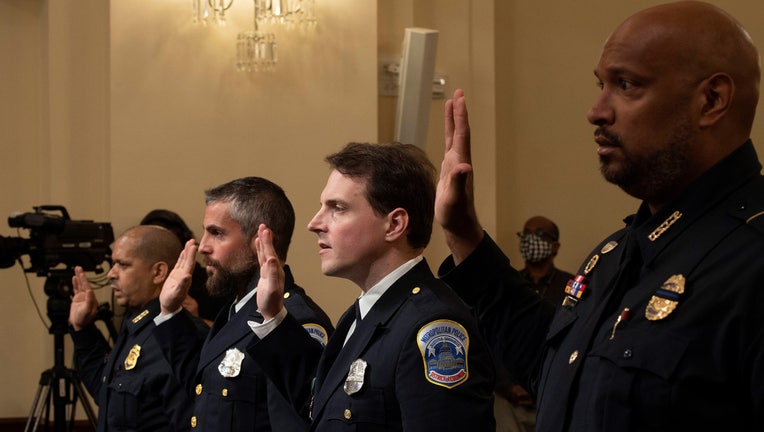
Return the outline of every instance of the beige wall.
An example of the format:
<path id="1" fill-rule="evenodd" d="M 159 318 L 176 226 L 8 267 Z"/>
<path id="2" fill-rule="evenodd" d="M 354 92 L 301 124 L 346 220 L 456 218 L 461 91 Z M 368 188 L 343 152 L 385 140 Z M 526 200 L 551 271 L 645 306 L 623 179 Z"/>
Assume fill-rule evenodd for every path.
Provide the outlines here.
<path id="1" fill-rule="evenodd" d="M 467 95 L 473 139 L 473 157 L 476 173 L 476 194 L 481 222 L 503 248 L 515 265 L 522 266 L 516 234 L 529 217 L 540 214 L 550 217 L 560 226 L 562 246 L 557 259 L 557 265 L 574 273 L 581 261 L 602 238 L 622 226 L 622 219 L 636 210 L 639 202 L 601 179 L 592 136 L 594 128 L 587 123 L 585 116 L 598 91 L 593 73 L 603 43 L 616 24 L 633 12 L 663 2 L 643 0 L 628 2 L 543 0 L 539 1 L 505 0 L 383 0 L 378 2 L 380 29 L 379 56 L 389 57 L 395 51 L 399 56 L 404 27 L 431 27 L 440 31 L 435 70 L 448 76 L 446 95 L 462 87 Z M 764 22 L 754 18 L 761 16 L 764 6 L 744 0 L 710 1 L 724 8 L 741 20 L 759 46 L 764 46 Z M 431 107 L 428 153 L 438 163 L 442 150 L 442 100 L 434 100 Z M 380 97 L 380 141 L 393 138 L 395 98 Z M 432 246 L 427 254 L 434 268 L 445 251 L 440 233 L 436 232 Z M 760 154 L 764 152 L 764 125 L 758 120 L 751 135 Z"/>
<path id="2" fill-rule="evenodd" d="M 238 0 L 230 12 L 226 28 L 192 26 L 188 0 L 80 0 L 76 2 L 0 0 L 0 218 L 0 235 L 15 235 L 4 220 L 13 211 L 29 211 L 37 204 L 64 204 L 74 218 L 112 222 L 116 233 L 137 222 L 149 209 L 164 207 L 178 211 L 200 236 L 204 189 L 236 177 L 259 174 L 283 185 L 296 207 L 298 222 L 289 258 L 298 280 L 335 320 L 358 292 L 349 283 L 320 275 L 314 236 L 303 229 L 315 210 L 328 171 L 321 158 L 351 140 L 391 140 L 394 98 L 377 98 L 377 57 L 399 55 L 405 26 L 429 27 L 440 31 L 436 70 L 448 76 L 447 95 L 457 87 L 466 89 L 471 116 L 479 213 L 484 224 L 517 263 L 515 233 L 527 217 L 540 212 L 557 220 L 563 234 L 559 265 L 572 271 L 600 237 L 619 227 L 621 218 L 636 208 L 636 202 L 600 179 L 586 112 L 596 93 L 592 71 L 604 39 L 616 23 L 631 12 L 657 2 L 477 0 L 316 0 L 320 26 L 312 33 L 279 31 L 280 60 L 276 73 L 241 74 L 233 66 L 235 32 L 248 26 L 251 2 Z M 42 370 L 53 365 L 52 338 L 40 322 L 19 266 L 0 270 L 0 346 L 4 347 L 0 375 L 8 390 L 0 396 L 0 417 L 26 417 Z M 764 46 L 763 8 L 753 1 L 716 1 L 741 19 L 760 46 Z M 438 165 L 442 148 L 442 100 L 432 101 L 427 152 Z M 45 315 L 43 279 L 29 275 L 30 293 Z M 427 257 L 434 268 L 446 252 L 438 229 Z M 764 153 L 761 120 L 752 135 L 760 151 Z M 109 300 L 109 293 L 102 289 L 98 298 Z"/>
<path id="3" fill-rule="evenodd" d="M 638 202 L 601 179 L 592 136 L 594 128 L 586 122 L 585 116 L 598 91 L 592 71 L 598 59 L 604 40 L 616 24 L 633 12 L 663 2 L 646 0 L 623 2 L 586 0 L 582 2 L 547 0 L 496 2 L 497 14 L 497 75 L 496 102 L 497 178 L 498 240 L 516 264 L 522 262 L 517 251 L 518 242 L 515 233 L 521 229 L 525 220 L 536 214 L 546 215 L 557 222 L 561 231 L 561 247 L 557 263 L 574 273 L 587 253 L 607 234 L 622 226 L 621 219 L 637 209 Z M 760 48 L 764 48 L 764 21 L 759 19 L 764 11 L 762 3 L 743 0 L 711 1 L 726 9 L 742 22 Z M 764 153 L 764 124 L 760 115 L 751 135 L 760 155 Z M 482 102 L 472 99 L 473 106 Z"/>

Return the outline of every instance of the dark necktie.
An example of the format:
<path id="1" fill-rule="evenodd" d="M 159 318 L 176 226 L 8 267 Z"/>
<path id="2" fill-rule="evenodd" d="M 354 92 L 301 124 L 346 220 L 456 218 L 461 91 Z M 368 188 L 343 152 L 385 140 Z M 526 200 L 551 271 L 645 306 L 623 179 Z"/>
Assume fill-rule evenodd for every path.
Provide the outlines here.
<path id="1" fill-rule="evenodd" d="M 356 327 L 359 325 L 362 319 L 359 303 L 359 300 L 357 299 L 354 304 L 355 316 Z"/>
<path id="2" fill-rule="evenodd" d="M 349 329 L 347 336 L 345 338 L 345 344 L 348 341 L 360 324 L 362 319 L 360 309 L 359 302 L 358 298 L 354 303 L 354 315 L 355 315 L 353 325 Z"/>
<path id="3" fill-rule="evenodd" d="M 338 321 L 335 331 L 329 339 L 317 368 L 316 377 L 315 388 L 317 392 L 332 365 L 342 349 L 347 338 L 348 340 L 350 328 L 355 321 L 357 326 L 360 321 L 360 312 L 357 299 L 354 308 L 354 313 L 350 314 L 348 310 Z"/>

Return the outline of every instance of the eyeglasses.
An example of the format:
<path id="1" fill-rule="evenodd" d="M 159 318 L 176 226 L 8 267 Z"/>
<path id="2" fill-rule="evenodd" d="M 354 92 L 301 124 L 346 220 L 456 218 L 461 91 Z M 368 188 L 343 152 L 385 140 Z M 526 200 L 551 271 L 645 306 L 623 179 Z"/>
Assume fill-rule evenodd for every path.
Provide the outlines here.
<path id="1" fill-rule="evenodd" d="M 522 239 L 523 238 L 528 235 L 535 235 L 539 237 L 548 239 L 554 242 L 555 242 L 559 239 L 558 238 L 551 234 L 539 229 L 534 232 L 527 230 L 526 230 L 522 232 L 518 232 L 516 233 L 518 237 Z"/>

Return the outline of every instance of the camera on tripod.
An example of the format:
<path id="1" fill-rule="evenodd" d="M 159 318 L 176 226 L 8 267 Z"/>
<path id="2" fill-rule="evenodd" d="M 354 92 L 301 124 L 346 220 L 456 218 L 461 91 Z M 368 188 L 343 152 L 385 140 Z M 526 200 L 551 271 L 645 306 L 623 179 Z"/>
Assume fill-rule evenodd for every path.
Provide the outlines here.
<path id="1" fill-rule="evenodd" d="M 103 272 L 103 263 L 109 261 L 111 257 L 110 245 L 114 240 L 113 230 L 110 224 L 88 220 L 71 220 L 65 207 L 56 205 L 44 205 L 34 207 L 34 212 L 13 214 L 7 218 L 10 227 L 29 229 L 29 238 L 0 236 L 0 268 L 12 267 L 18 260 L 25 272 L 35 273 L 39 276 L 50 276 L 63 266 L 63 271 L 71 272 L 75 266 L 80 266 L 86 271 Z M 26 268 L 19 258 L 23 255 L 29 255 L 29 264 Z"/>
<path id="2" fill-rule="evenodd" d="M 25 273 L 33 273 L 46 278 L 44 290 L 48 296 L 47 310 L 51 323 L 48 331 L 54 335 L 54 366 L 41 374 L 39 385 L 27 423 L 25 431 L 36 430 L 44 412 L 47 420 L 52 402 L 54 417 L 54 432 L 69 430 L 74 421 L 76 403 L 80 399 L 91 424 L 95 428 L 95 413 L 85 397 L 85 391 L 75 371 L 66 367 L 64 360 L 64 336 L 67 332 L 68 317 L 73 294 L 72 278 L 75 266 L 81 266 L 84 271 L 103 273 L 103 264 L 111 261 L 111 244 L 114 240 L 111 224 L 82 220 L 71 220 L 65 207 L 53 205 L 34 206 L 34 212 L 12 214 L 8 219 L 9 227 L 29 229 L 29 238 L 0 236 L 0 268 L 10 268 L 18 261 Z M 21 259 L 21 255 L 29 255 L 28 266 Z M 111 315 L 107 315 L 107 327 L 111 322 Z M 108 331 L 114 332 L 112 323 Z M 99 308 L 99 313 L 104 313 L 103 308 Z M 71 417 L 67 422 L 67 411 Z"/>

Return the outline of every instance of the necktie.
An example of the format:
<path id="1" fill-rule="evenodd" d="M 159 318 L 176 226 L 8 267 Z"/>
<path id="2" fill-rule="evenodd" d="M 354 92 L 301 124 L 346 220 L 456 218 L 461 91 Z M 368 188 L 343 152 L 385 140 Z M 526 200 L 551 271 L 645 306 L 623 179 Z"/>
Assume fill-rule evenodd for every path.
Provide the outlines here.
<path id="1" fill-rule="evenodd" d="M 351 325 L 345 338 L 343 345 L 344 346 L 350 338 L 354 332 L 356 328 L 360 323 L 362 319 L 358 300 L 357 298 L 354 304 L 355 320 Z"/>
<path id="2" fill-rule="evenodd" d="M 362 320 L 360 308 L 359 304 L 359 300 L 357 299 L 354 304 L 355 315 L 355 319 L 356 325 L 359 325 L 361 320 Z"/>

